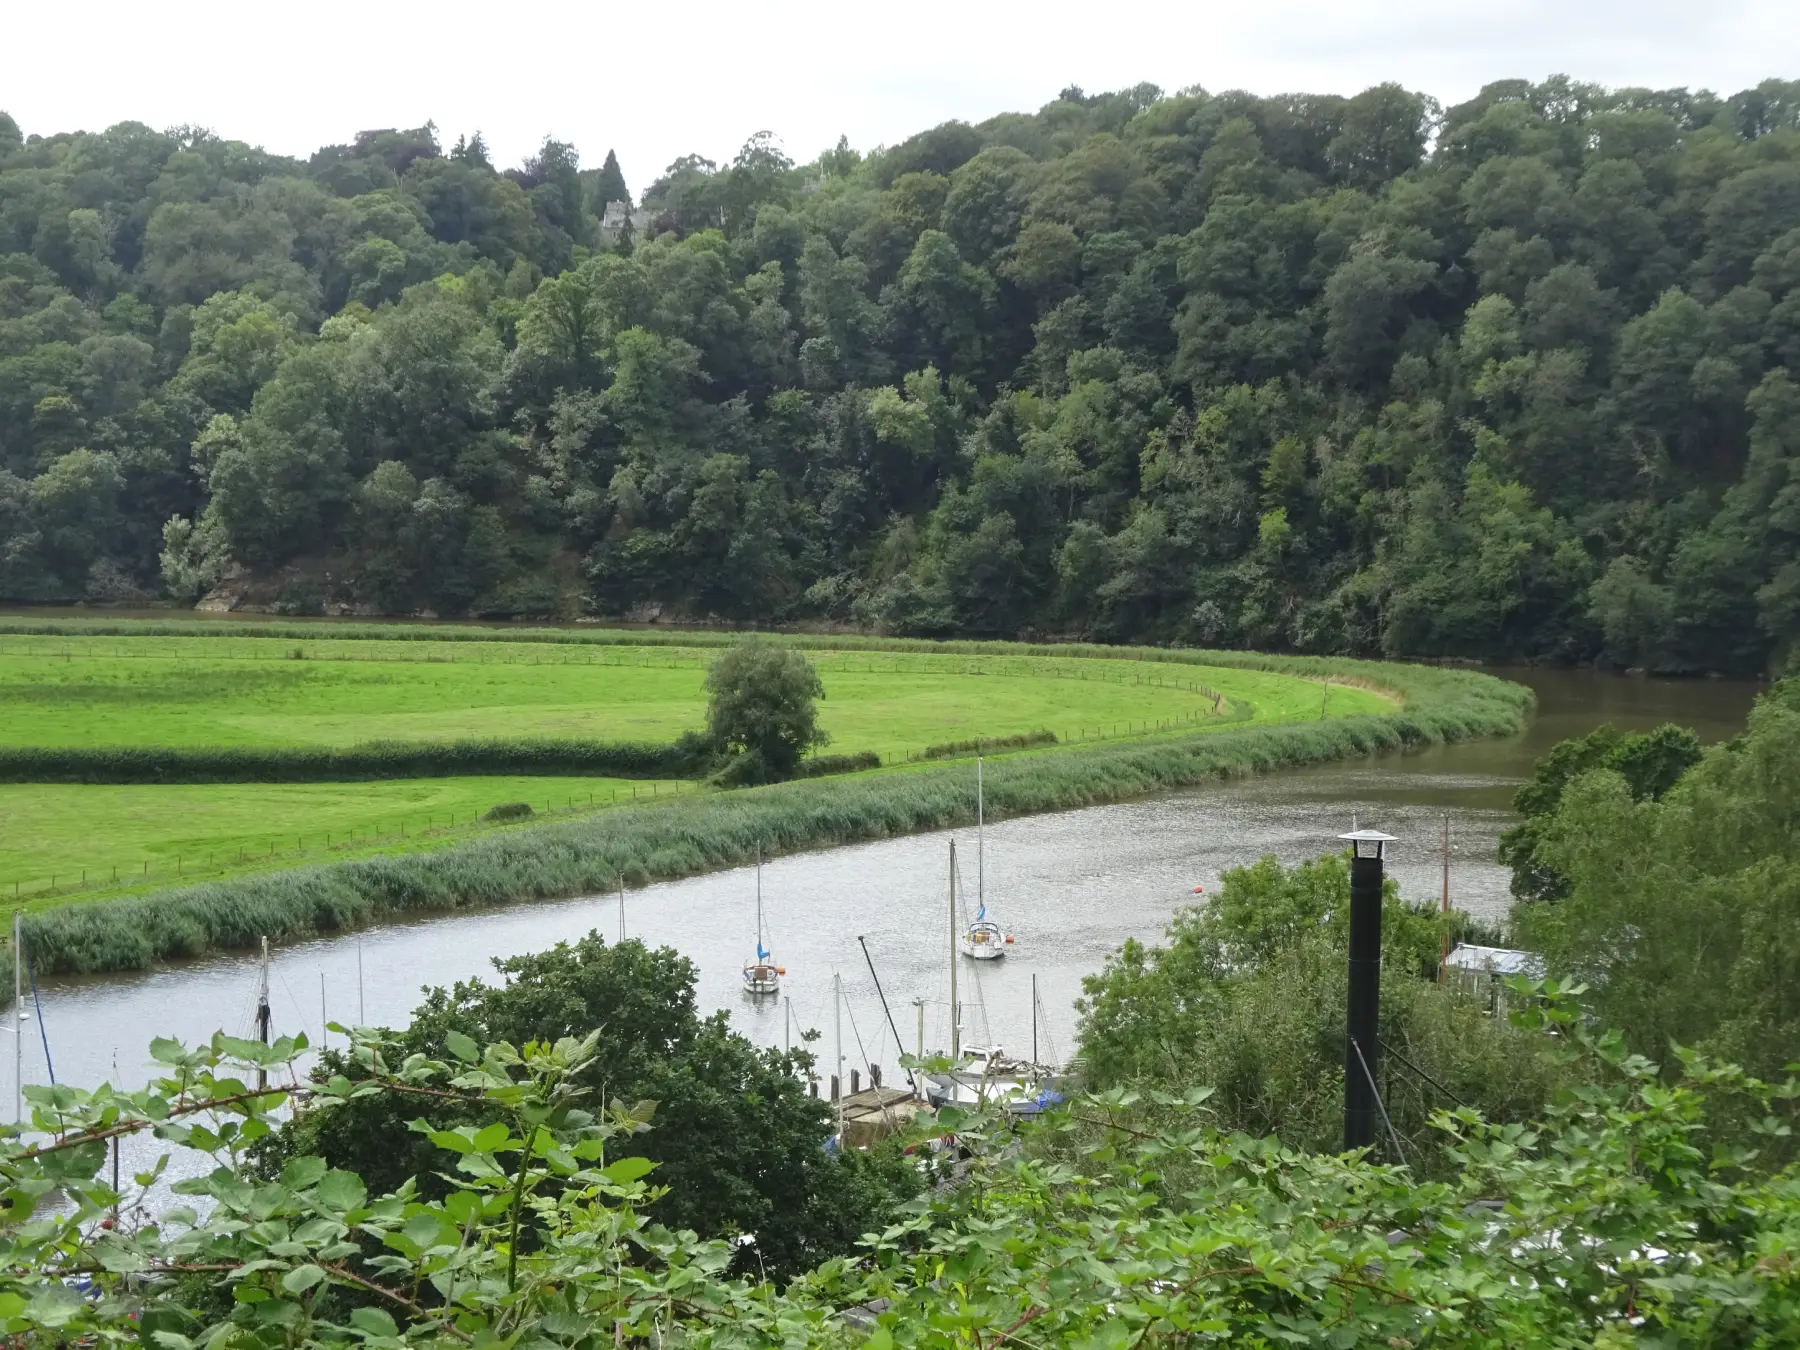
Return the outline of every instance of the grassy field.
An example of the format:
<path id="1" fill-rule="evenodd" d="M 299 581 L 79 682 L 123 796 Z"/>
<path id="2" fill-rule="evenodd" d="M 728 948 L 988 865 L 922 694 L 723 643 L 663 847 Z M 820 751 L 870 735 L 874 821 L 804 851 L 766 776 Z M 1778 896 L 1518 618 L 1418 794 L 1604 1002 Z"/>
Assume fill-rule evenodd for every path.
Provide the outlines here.
<path id="1" fill-rule="evenodd" d="M 179 745 L 345 746 L 375 740 L 425 741 L 493 737 L 555 737 L 615 741 L 668 741 L 704 722 L 703 678 L 715 651 L 486 642 L 87 637 L 63 642 L 0 634 L 0 744 L 22 746 Z M 820 714 L 836 754 L 870 750 L 901 760 L 931 744 L 980 736 L 1002 737 L 1049 727 L 1066 740 L 1109 738 L 1212 715 L 1214 689 L 1230 706 L 1248 704 L 1253 723 L 1319 716 L 1323 691 L 1289 677 L 1220 668 L 1160 668 L 1129 660 L 826 651 L 812 653 L 827 692 Z M 1387 710 L 1392 704 L 1366 689 L 1334 689 L 1330 711 L 1338 715 Z"/>
<path id="2" fill-rule="evenodd" d="M 122 785 L 0 784 L 0 899 L 18 898 L 40 906 L 76 892 L 128 891 L 419 847 L 435 847 L 490 831 L 479 817 L 497 803 L 526 802 L 541 816 L 577 814 L 670 796 L 692 785 L 595 778 L 485 776 L 336 784 Z"/>
<path id="3" fill-rule="evenodd" d="M 267 637 L 253 633 L 9 633 L 0 627 L 0 747 L 348 747 L 373 741 L 438 742 L 500 736 L 664 743 L 704 722 L 704 675 L 720 644 L 716 635 L 694 635 L 694 645 L 599 640 L 591 631 L 524 638 L 477 629 L 440 637 L 375 630 L 357 636 L 323 625 Z M 611 778 L 486 776 L 362 782 L 117 785 L 43 782 L 0 785 L 0 890 L 33 907 L 380 853 L 447 847 L 493 829 L 473 819 L 497 802 L 521 800 L 571 816 L 598 814 L 658 789 Z M 999 644 L 823 643 L 808 648 L 826 687 L 821 716 L 836 754 L 873 750 L 893 769 L 914 766 L 927 746 L 1050 729 L 1067 748 L 1396 713 L 1402 699 L 1322 666 L 1305 672 L 1171 660 L 1165 653 L 1024 648 Z"/>

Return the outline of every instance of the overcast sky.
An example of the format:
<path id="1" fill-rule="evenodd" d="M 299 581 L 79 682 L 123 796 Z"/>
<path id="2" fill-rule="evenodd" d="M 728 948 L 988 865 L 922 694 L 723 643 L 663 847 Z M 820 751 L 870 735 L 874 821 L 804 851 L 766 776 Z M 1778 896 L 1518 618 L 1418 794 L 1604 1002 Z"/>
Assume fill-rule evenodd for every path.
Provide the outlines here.
<path id="1" fill-rule="evenodd" d="M 550 133 L 574 143 L 591 166 L 614 147 L 635 193 L 676 156 L 693 151 L 724 162 L 751 132 L 773 130 L 801 162 L 844 135 L 863 150 L 942 122 L 1037 108 L 1070 83 L 1095 91 L 1150 81 L 1163 87 L 1348 93 L 1390 79 L 1454 103 L 1492 79 L 1560 73 L 1609 85 L 1689 86 L 1729 93 L 1769 77 L 1800 78 L 1800 4 L 1793 0 L 1450 0 L 1040 0 L 917 0 L 891 5 L 803 0 L 632 0 L 607 6 L 554 0 L 399 5 L 389 0 L 311 0 L 285 5 L 195 0 L 172 6 L 102 0 L 71 8 L 21 3 L 0 24 L 0 104 L 31 134 L 139 120 L 159 127 L 190 123 L 297 156 L 366 128 L 436 123 L 446 144 L 479 127 L 500 165 L 516 163 Z"/>

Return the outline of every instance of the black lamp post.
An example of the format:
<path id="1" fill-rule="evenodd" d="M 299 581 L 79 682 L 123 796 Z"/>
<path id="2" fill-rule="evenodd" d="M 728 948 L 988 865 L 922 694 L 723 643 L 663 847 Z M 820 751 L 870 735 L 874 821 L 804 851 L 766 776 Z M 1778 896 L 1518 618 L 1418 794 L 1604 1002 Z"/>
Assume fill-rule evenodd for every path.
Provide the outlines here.
<path id="1" fill-rule="evenodd" d="M 1345 1056 L 1344 1137 L 1346 1151 L 1369 1147 L 1376 1139 L 1379 996 L 1384 845 L 1395 837 L 1374 830 L 1360 829 L 1338 836 L 1352 844 L 1350 895 L 1347 1020 Z"/>

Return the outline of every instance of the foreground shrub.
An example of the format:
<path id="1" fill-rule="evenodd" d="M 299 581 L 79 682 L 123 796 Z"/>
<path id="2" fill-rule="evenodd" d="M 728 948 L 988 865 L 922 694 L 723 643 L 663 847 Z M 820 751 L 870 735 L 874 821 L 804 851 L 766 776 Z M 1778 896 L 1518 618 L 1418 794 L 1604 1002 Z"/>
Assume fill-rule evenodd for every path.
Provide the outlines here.
<path id="1" fill-rule="evenodd" d="M 1692 1056 L 1672 1087 L 1612 1037 L 1594 1037 L 1553 986 L 1536 1023 L 1581 1059 L 1586 1086 L 1531 1127 L 1492 1124 L 1467 1109 L 1436 1120 L 1458 1167 L 1436 1182 L 1361 1158 L 1311 1154 L 1209 1124 L 1205 1087 L 1166 1096 L 1181 1123 L 1151 1132 L 1114 1124 L 1123 1094 L 1083 1098 L 1030 1127 L 947 1109 L 916 1140 L 958 1158 L 962 1181 L 867 1240 L 862 1259 L 830 1261 L 779 1288 L 736 1258 L 741 1249 L 647 1221 L 662 1192 L 640 1141 L 658 1127 L 654 1104 L 600 1103 L 571 1090 L 594 1063 L 601 1032 L 518 1046 L 447 1033 L 442 1057 L 408 1054 L 382 1035 L 359 1031 L 347 1058 L 357 1071 L 305 1086 L 292 1078 L 302 1038 L 267 1047 L 219 1035 L 205 1048 L 155 1043 L 165 1075 L 142 1093 L 28 1088 L 39 1143 L 9 1140 L 0 1156 L 7 1261 L 0 1265 L 0 1332 L 27 1344 L 283 1345 L 778 1346 L 868 1347 L 1278 1345 L 1580 1350 L 1629 1346 L 1788 1346 L 1800 1335 L 1800 1175 L 1765 1168 L 1754 1147 L 1716 1154 L 1707 1129 L 1718 1098 L 1749 1101 L 1776 1131 L 1792 1129 L 1800 1084 L 1771 1085 Z M 353 1171 L 297 1155 L 261 1184 L 249 1184 L 244 1152 L 295 1105 L 324 1114 L 387 1094 L 411 1112 L 470 1109 L 489 1123 L 417 1120 L 393 1146 L 418 1133 L 456 1161 L 439 1172 L 442 1194 L 382 1193 Z M 106 1178 L 110 1138 L 151 1132 L 182 1157 L 173 1190 L 199 1202 L 154 1224 L 105 1220 L 139 1213 L 160 1166 L 114 1190 Z M 172 1276 L 199 1271 L 233 1297 L 186 1298 Z M 1064 1164 L 1043 1157 L 1086 1131 L 1097 1136 Z M 29 1224 L 18 1219 L 53 1189 L 62 1203 Z M 258 1071 L 275 1075 L 267 1092 L 243 1088 Z"/>

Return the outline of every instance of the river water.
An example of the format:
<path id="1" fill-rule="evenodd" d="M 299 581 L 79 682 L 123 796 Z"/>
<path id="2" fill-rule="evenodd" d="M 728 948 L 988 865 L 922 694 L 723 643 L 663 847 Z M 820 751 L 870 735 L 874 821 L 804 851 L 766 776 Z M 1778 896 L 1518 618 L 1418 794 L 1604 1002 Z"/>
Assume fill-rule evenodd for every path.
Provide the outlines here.
<path id="1" fill-rule="evenodd" d="M 1452 902 L 1483 918 L 1504 918 L 1508 876 L 1494 856 L 1512 793 L 1545 748 L 1607 720 L 1638 730 L 1675 720 L 1716 741 L 1740 731 L 1757 686 L 1729 681 L 1686 682 L 1521 668 L 1494 672 L 1534 687 L 1540 710 L 1522 736 L 1296 771 L 1111 806 L 990 823 L 980 844 L 982 886 L 990 911 L 1017 939 L 1004 962 L 960 962 L 965 1044 L 1001 1044 L 1010 1052 L 1065 1057 L 1072 1051 L 1081 981 L 1127 938 L 1158 939 L 1175 910 L 1215 887 L 1222 871 L 1271 853 L 1289 863 L 1330 851 L 1353 822 L 1393 833 L 1390 868 L 1409 897 L 1436 898 L 1442 879 L 1442 827 L 1448 818 Z M 740 992 L 740 967 L 753 950 L 755 874 L 747 867 L 628 892 L 622 917 L 628 936 L 675 947 L 696 962 L 701 1010 L 726 1009 L 744 1035 L 770 1046 L 815 1029 L 822 1073 L 832 1072 L 841 1038 L 844 1065 L 885 1064 L 892 1079 L 897 1049 L 913 1050 L 921 1011 L 929 1049 L 948 1044 L 948 833 L 938 833 L 774 858 L 761 869 L 770 945 L 787 972 L 783 999 L 753 1003 Z M 596 928 L 610 937 L 620 929 L 619 898 L 604 896 L 426 918 L 276 950 L 271 977 L 276 1032 L 306 1031 L 316 1044 L 323 1021 L 403 1025 L 424 988 L 491 974 L 490 958 L 543 949 Z M 146 1047 L 156 1034 L 200 1041 L 217 1029 L 249 1035 L 258 973 L 250 956 L 236 953 L 140 974 L 46 980 L 40 987 L 43 1035 L 27 1024 L 24 1081 L 48 1082 L 43 1041 L 47 1039 L 58 1080 L 88 1087 L 105 1080 L 137 1085 L 154 1072 Z M 964 896 L 977 888 L 977 832 L 956 830 Z M 892 1011 L 891 1029 L 857 940 L 864 937 Z M 0 1067 L 0 1091 L 13 1087 L 11 1064 Z M 837 1016 L 833 977 L 841 977 L 843 1015 Z"/>

